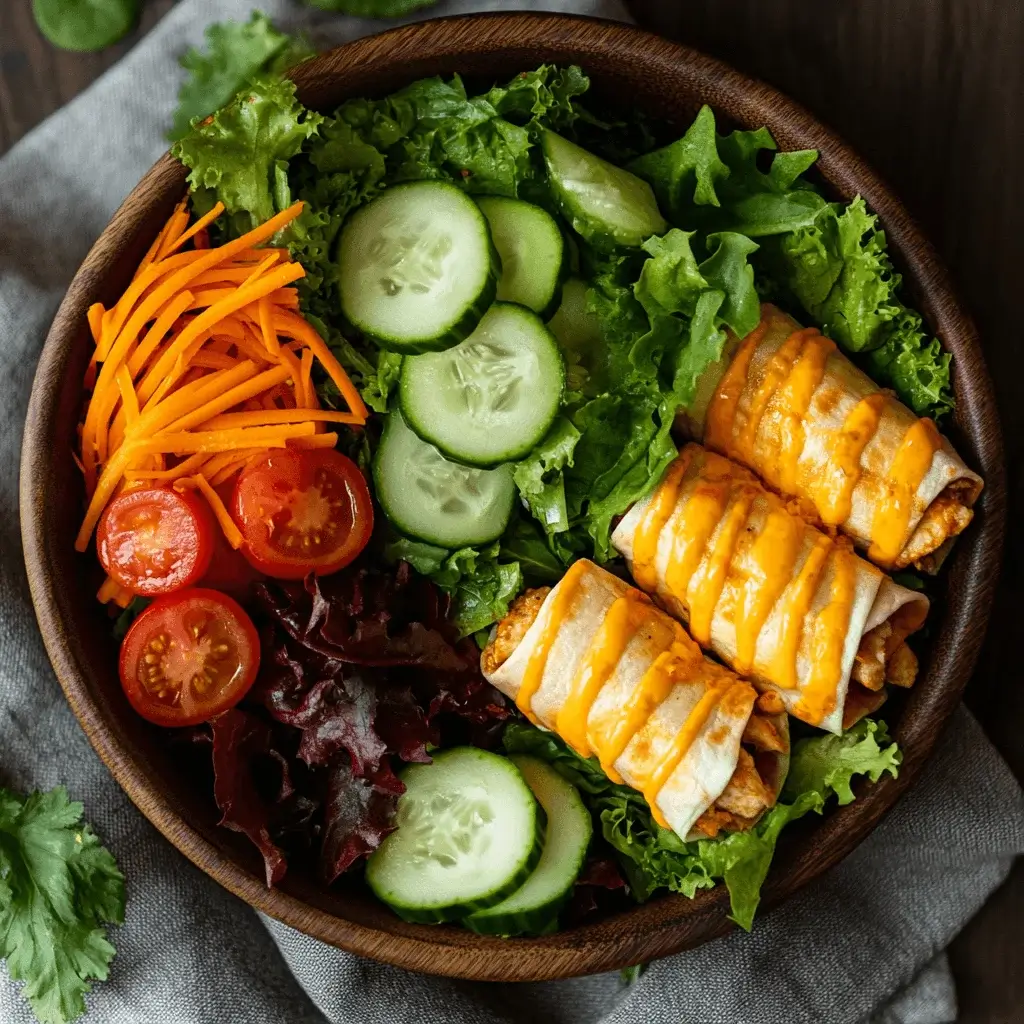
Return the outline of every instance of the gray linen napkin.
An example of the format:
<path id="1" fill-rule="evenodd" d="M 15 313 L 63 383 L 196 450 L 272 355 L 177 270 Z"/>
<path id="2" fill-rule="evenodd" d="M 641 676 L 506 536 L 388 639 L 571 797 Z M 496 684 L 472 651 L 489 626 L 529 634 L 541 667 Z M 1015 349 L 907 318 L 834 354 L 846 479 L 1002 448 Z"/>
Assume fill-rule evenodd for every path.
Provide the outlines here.
<path id="1" fill-rule="evenodd" d="M 1024 798 L 1008 770 L 967 712 L 959 712 L 920 782 L 862 847 L 836 869 L 757 924 L 752 935 L 733 934 L 700 949 L 656 963 L 629 989 L 614 974 L 538 985 L 480 985 L 434 979 L 364 961 L 321 944 L 255 913 L 186 862 L 134 808 L 97 759 L 63 699 L 40 642 L 23 572 L 17 524 L 17 466 L 23 418 L 37 354 L 67 282 L 118 204 L 161 151 L 179 74 L 174 58 L 213 20 L 246 17 L 256 0 L 184 0 L 126 59 L 0 160 L 0 488 L 0 784 L 24 790 L 65 783 L 116 856 L 128 880 L 127 923 L 112 936 L 119 951 L 109 979 L 89 996 L 89 1020 L 111 1024 L 396 1024 L 428 1020 L 493 1024 L 534 1021 L 613 1024 L 776 1024 L 791 1022 L 938 1024 L 955 1018 L 955 997 L 945 958 L 937 955 L 1006 875 L 1012 856 L 1024 850 Z M 334 43 L 376 30 L 379 23 L 313 14 L 283 0 L 264 0 L 257 5 L 284 24 L 301 23 L 319 43 Z M 617 0 L 505 3 L 444 2 L 431 13 L 533 7 L 624 17 Z M 29 1024 L 33 1019 L 13 984 L 0 971 L 0 1021 Z"/>

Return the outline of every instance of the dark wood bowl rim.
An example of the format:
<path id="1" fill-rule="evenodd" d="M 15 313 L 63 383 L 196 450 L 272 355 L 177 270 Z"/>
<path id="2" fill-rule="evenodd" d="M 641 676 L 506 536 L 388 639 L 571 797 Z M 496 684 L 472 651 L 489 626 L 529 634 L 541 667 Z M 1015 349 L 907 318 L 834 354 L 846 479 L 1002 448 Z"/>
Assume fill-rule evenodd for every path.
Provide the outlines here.
<path id="1" fill-rule="evenodd" d="M 296 76 L 300 86 L 328 73 L 337 54 L 357 63 L 382 41 L 426 59 L 447 55 L 452 60 L 506 40 L 527 38 L 549 49 L 571 37 L 585 53 L 623 61 L 641 58 L 668 83 L 680 76 L 707 88 L 735 122 L 770 126 L 782 149 L 819 148 L 819 168 L 835 190 L 848 198 L 859 192 L 881 219 L 916 302 L 932 328 L 954 354 L 958 408 L 956 423 L 969 459 L 987 478 L 975 525 L 956 550 L 946 610 L 940 622 L 929 678 L 937 678 L 913 716 L 904 715 L 897 734 L 906 755 L 900 776 L 867 788 L 856 803 L 828 815 L 785 865 L 776 865 L 766 885 L 762 913 L 838 862 L 864 838 L 916 778 L 961 695 L 976 659 L 994 595 L 1003 539 L 1005 492 L 1001 437 L 993 392 L 975 327 L 958 302 L 937 256 L 888 187 L 834 134 L 786 96 L 701 53 L 624 24 L 557 14 L 509 13 L 434 19 L 352 42 L 305 65 Z M 487 939 L 454 929 L 403 925 L 373 929 L 335 916 L 282 890 L 268 890 L 261 879 L 221 852 L 181 817 L 149 778 L 87 692 L 80 667 L 63 641 L 57 590 L 62 571 L 45 537 L 44 467 L 51 458 L 49 431 L 61 386 L 53 368 L 62 366 L 119 244 L 159 198 L 183 183 L 180 166 L 167 154 L 147 173 L 94 245 L 61 303 L 41 355 L 26 422 L 21 468 L 21 517 L 25 558 L 33 601 L 48 654 L 74 713 L 111 773 L 149 820 L 196 865 L 250 905 L 314 937 L 351 952 L 415 970 L 470 979 L 514 981 L 567 977 L 623 967 L 688 948 L 729 931 L 724 886 L 691 901 L 679 896 L 664 897 L 603 921 L 533 940 Z M 473 39 L 456 50 L 445 50 L 444 36 L 473 24 Z"/>

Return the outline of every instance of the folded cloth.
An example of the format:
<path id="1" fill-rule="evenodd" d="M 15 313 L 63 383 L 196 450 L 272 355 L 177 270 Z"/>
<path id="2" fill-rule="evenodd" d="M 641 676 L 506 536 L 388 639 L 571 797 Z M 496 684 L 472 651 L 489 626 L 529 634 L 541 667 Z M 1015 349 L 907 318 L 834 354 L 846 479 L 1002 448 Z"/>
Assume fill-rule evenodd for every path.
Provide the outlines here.
<path id="1" fill-rule="evenodd" d="M 118 950 L 109 979 L 89 995 L 90 1020 L 107 1024 L 342 1024 L 442 1021 L 496 1024 L 528 1021 L 675 1024 L 883 1021 L 887 1024 L 935 1024 L 955 1018 L 955 998 L 944 960 L 935 957 L 1005 876 L 1012 856 L 1024 850 L 1024 798 L 1005 765 L 966 711 L 959 711 L 918 785 L 855 854 L 779 909 L 757 921 L 752 935 L 737 934 L 654 964 L 629 987 L 615 973 L 570 981 L 519 985 L 469 984 L 411 974 L 339 952 L 269 919 L 254 928 L 254 912 L 187 863 L 141 816 L 107 773 L 78 727 L 47 662 L 30 604 L 17 533 L 17 465 L 23 419 L 38 351 L 67 283 L 119 202 L 161 152 L 180 72 L 175 60 L 212 19 L 246 18 L 255 0 L 183 0 L 128 57 L 0 160 L 0 582 L 0 785 L 22 790 L 66 784 L 117 858 L 128 880 L 127 922 L 112 935 Z M 301 23 L 317 43 L 331 44 L 379 29 L 379 23 L 318 14 L 280 0 L 261 0 L 258 6 L 286 26 Z M 623 9 L 612 0 L 443 3 L 429 13 L 532 7 L 623 17 Z M 14 985 L 0 971 L 0 1021 L 29 1024 L 33 1019 Z"/>

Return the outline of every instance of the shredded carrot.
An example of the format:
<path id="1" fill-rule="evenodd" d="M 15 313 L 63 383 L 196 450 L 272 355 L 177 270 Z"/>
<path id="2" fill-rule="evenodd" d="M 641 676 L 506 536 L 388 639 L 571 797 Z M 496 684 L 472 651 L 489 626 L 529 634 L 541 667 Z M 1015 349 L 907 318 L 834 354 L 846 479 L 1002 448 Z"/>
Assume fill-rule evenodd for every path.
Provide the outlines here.
<path id="1" fill-rule="evenodd" d="M 304 397 L 304 405 L 308 410 L 314 407 L 314 391 L 311 374 L 314 355 L 312 349 L 306 349 L 301 353 L 300 364 L 300 377 L 301 387 Z"/>
<path id="2" fill-rule="evenodd" d="M 201 217 L 186 231 L 177 237 L 173 244 L 169 246 L 165 255 L 172 253 L 196 235 L 204 230 L 226 210 L 224 204 L 218 201 L 208 213 Z"/>
<path id="3" fill-rule="evenodd" d="M 130 469 L 125 472 L 125 479 L 130 481 L 135 480 L 163 481 L 170 482 L 180 477 L 191 475 L 212 460 L 204 453 L 200 452 L 192 455 L 175 466 L 168 469 L 146 470 Z"/>
<path id="4" fill-rule="evenodd" d="M 140 454 L 161 453 L 181 455 L 197 452 L 214 453 L 254 447 L 284 447 L 287 439 L 315 434 L 315 426 L 311 421 L 298 424 L 275 425 L 264 427 L 236 428 L 208 431 L 161 432 L 155 435 L 149 440 L 129 443 L 124 447 L 135 447 Z"/>
<path id="5" fill-rule="evenodd" d="M 292 438 L 287 443 L 287 447 L 302 449 L 334 448 L 337 444 L 338 440 L 338 436 L 335 432 L 314 434 Z"/>
<path id="6" fill-rule="evenodd" d="M 359 393 L 329 348 L 312 325 L 301 317 L 284 310 L 275 311 L 274 324 L 279 331 L 305 344 L 310 348 L 353 412 L 365 422 L 368 412 Z"/>
<path id="7" fill-rule="evenodd" d="M 123 406 L 126 412 L 127 423 L 129 428 L 139 419 L 140 413 L 138 402 L 129 370 L 126 364 L 122 364 L 117 371 L 117 382 Z"/>
<path id="8" fill-rule="evenodd" d="M 244 462 L 257 456 L 265 454 L 265 449 L 259 448 L 253 448 L 219 453 L 212 456 L 208 456 L 202 468 L 202 474 L 216 486 L 218 482 L 217 478 L 228 468 Z"/>
<path id="9" fill-rule="evenodd" d="M 95 303 L 87 310 L 87 318 L 94 344 L 98 346 L 100 343 L 102 335 L 102 323 L 105 310 L 104 306 L 100 303 Z"/>
<path id="10" fill-rule="evenodd" d="M 228 369 L 236 365 L 236 360 L 225 353 L 210 350 L 208 347 L 203 351 L 197 352 L 191 359 L 192 365 L 197 367 L 219 369 Z"/>
<path id="11" fill-rule="evenodd" d="M 327 422 L 352 425 L 359 424 L 354 414 L 329 410 L 314 410 L 306 408 L 294 409 L 269 409 L 247 412 L 231 412 L 218 415 L 202 423 L 200 428 L 206 430 L 226 429 L 240 427 L 286 424 L 309 421 Z"/>
<path id="12" fill-rule="evenodd" d="M 206 499 L 226 538 L 231 547 L 237 550 L 242 546 L 243 540 L 242 535 L 219 496 L 204 476 L 200 474 L 192 477 L 198 488 Z"/>
<path id="13" fill-rule="evenodd" d="M 133 599 L 134 595 L 120 586 L 115 580 L 108 576 L 104 581 L 96 595 L 98 600 L 102 603 L 114 602 L 123 609 L 127 607 Z"/>
<path id="14" fill-rule="evenodd" d="M 230 542 L 237 547 L 242 538 L 215 489 L 272 449 L 334 447 L 339 436 L 325 431 L 326 424 L 362 425 L 368 415 L 356 389 L 319 334 L 298 312 L 296 282 L 305 272 L 283 247 L 262 246 L 301 212 L 301 202 L 225 246 L 208 249 L 208 227 L 224 211 L 218 207 L 191 225 L 183 202 L 177 206 L 118 302 L 109 310 L 97 302 L 87 313 L 95 350 L 86 376 L 91 389 L 79 435 L 89 505 L 75 541 L 77 550 L 84 550 L 108 502 L 127 485 L 143 481 L 202 491 Z M 313 361 L 318 360 L 349 406 L 349 410 L 320 410 L 312 377 Z M 121 597 L 110 583 L 102 593 L 111 601 Z"/>
<path id="15" fill-rule="evenodd" d="M 257 304 L 257 319 L 259 323 L 264 344 L 271 355 L 276 356 L 280 355 L 281 348 L 278 338 L 273 326 L 271 301 L 269 297 L 262 297 Z"/>

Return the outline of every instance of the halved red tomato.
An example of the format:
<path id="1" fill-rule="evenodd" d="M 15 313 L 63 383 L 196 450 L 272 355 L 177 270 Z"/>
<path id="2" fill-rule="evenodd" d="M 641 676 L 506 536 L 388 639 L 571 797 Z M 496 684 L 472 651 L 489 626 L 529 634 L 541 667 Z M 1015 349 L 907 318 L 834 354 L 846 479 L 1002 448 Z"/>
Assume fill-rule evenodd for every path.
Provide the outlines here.
<path id="1" fill-rule="evenodd" d="M 169 593 L 195 583 L 205 572 L 212 556 L 216 526 L 209 508 L 199 496 L 191 492 L 180 493 L 169 487 L 154 487 L 125 491 L 110 503 L 100 521 L 97 532 L 97 547 L 99 559 L 105 571 L 125 589 L 137 595 L 154 596 Z"/>
<path id="2" fill-rule="evenodd" d="M 243 552 L 253 566 L 270 576 L 285 579 L 300 579 L 312 571 L 324 576 L 350 563 L 363 550 L 373 530 L 373 511 L 369 489 L 356 464 L 333 449 L 281 450 L 273 452 L 242 471 L 236 483 L 232 501 L 232 513 L 245 539 Z"/>
<path id="3" fill-rule="evenodd" d="M 259 667 L 260 646 L 257 632 L 249 616 L 232 598 L 211 589 L 191 588 L 155 600 L 132 624 L 121 645 L 119 668 L 123 690 L 135 710 L 148 721 L 167 727 L 194 725 L 209 719 L 237 704 L 253 684 Z"/>

